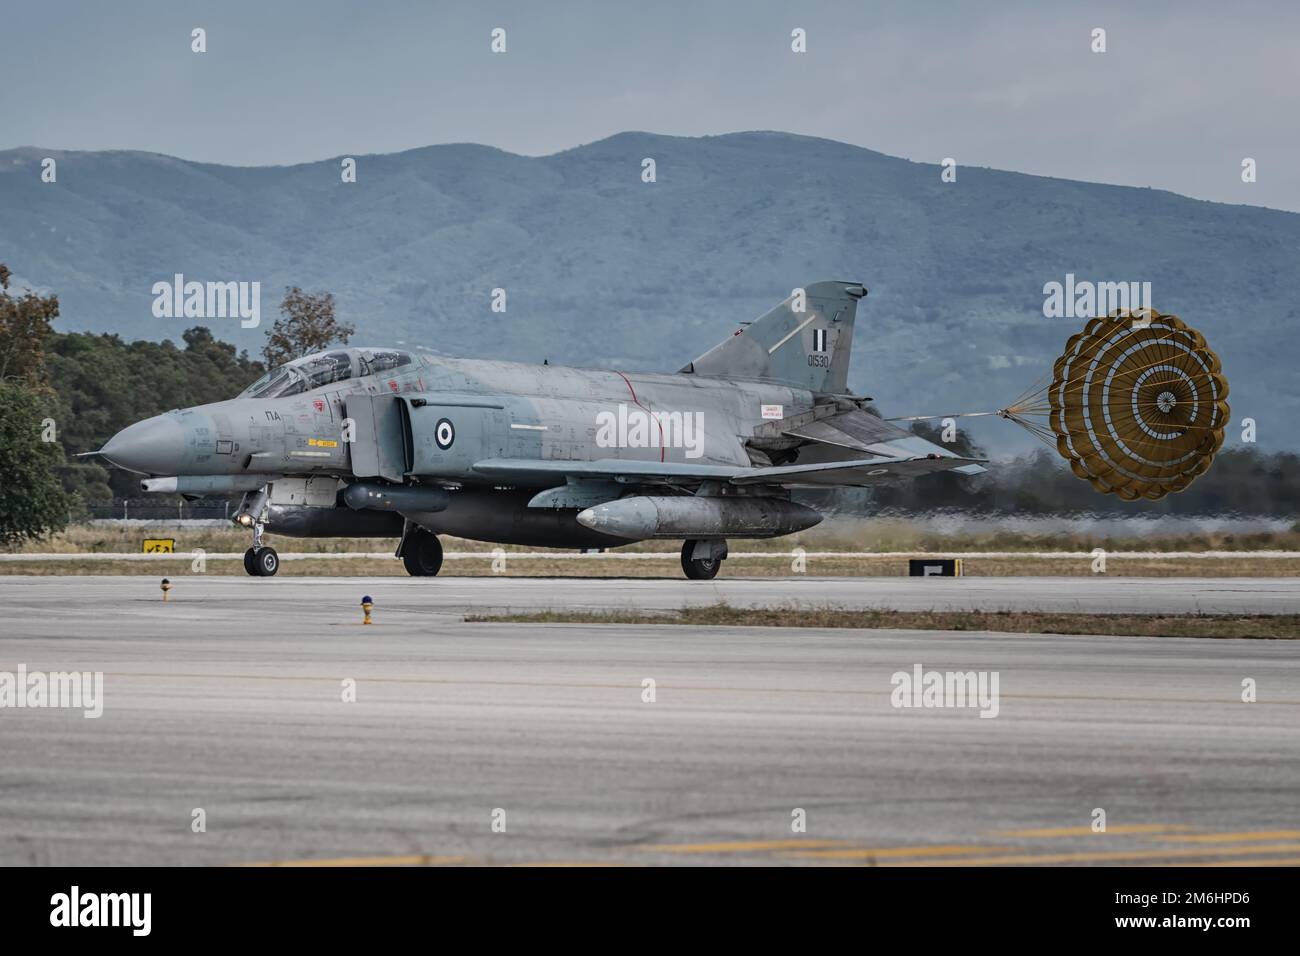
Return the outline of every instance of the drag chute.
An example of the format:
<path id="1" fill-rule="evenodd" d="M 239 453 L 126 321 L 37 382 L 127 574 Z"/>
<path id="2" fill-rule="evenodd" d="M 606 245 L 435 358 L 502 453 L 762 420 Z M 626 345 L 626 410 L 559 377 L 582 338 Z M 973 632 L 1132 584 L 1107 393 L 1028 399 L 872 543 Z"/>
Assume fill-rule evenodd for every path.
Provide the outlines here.
<path id="1" fill-rule="evenodd" d="M 1055 447 L 1068 462 L 1075 475 L 1089 481 L 1096 490 L 1128 500 L 1156 500 L 1183 489 L 1208 468 L 1222 444 L 1229 416 L 1228 387 L 1219 358 L 1208 346 L 1203 335 L 1174 316 L 1149 309 L 1095 318 L 1068 340 L 1064 353 L 1054 364 L 1050 384 L 1028 393 L 997 414 L 1020 424 Z"/>

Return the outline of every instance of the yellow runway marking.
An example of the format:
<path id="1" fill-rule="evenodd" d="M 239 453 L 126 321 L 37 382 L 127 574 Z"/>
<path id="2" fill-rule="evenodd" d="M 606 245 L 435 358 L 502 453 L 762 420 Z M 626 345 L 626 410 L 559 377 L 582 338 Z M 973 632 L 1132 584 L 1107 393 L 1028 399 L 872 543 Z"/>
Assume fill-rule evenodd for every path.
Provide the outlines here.
<path id="1" fill-rule="evenodd" d="M 1106 830 L 1101 832 L 1094 832 L 1091 827 L 1086 825 L 1069 827 L 999 831 L 995 831 L 990 835 L 1000 837 L 1014 837 L 1043 838 L 1077 836 L 1097 836 L 1154 833 L 1189 830 L 1194 828 L 1184 825 L 1137 824 L 1129 825 L 1108 826 Z"/>
<path id="2" fill-rule="evenodd" d="M 974 853 L 999 853 L 1009 851 L 1009 847 L 957 845 L 936 845 L 932 846 L 898 847 L 867 849 L 842 849 L 795 853 L 795 856 L 810 858 L 843 860 L 881 858 L 893 859 L 897 858 L 941 856 L 955 856 Z"/>
<path id="3" fill-rule="evenodd" d="M 1172 836 L 1164 838 L 1173 841 L 1203 843 L 1219 843 L 1234 842 L 1291 840 L 1300 839 L 1300 830 L 1276 830 L 1272 831 L 1246 831 L 1177 836 Z"/>
<path id="4" fill-rule="evenodd" d="M 380 856 L 326 859 L 310 859 L 244 864 L 250 867 L 347 867 L 439 865 L 463 863 L 468 858 L 460 856 L 400 855 L 398 856 Z"/>
<path id="5" fill-rule="evenodd" d="M 811 849 L 821 847 L 843 846 L 846 841 L 839 840 L 788 839 L 767 841 L 744 841 L 682 844 L 648 845 L 638 846 L 637 849 L 643 851 L 669 853 L 717 853 L 750 852 L 770 850 Z"/>
<path id="6" fill-rule="evenodd" d="M 912 863 L 904 862 L 897 865 L 912 866 L 986 866 L 1043 864 L 1158 860 L 1174 858 L 1266 854 L 1300 851 L 1300 842 L 1266 846 L 1236 847 L 1205 847 L 1132 851 L 1099 851 L 1052 854 L 1024 854 Z M 818 856 L 822 854 L 811 853 L 805 855 Z"/>
<path id="7" fill-rule="evenodd" d="M 559 861 L 539 861 L 503 864 L 502 867 L 515 868 L 589 868 L 622 867 L 632 866 L 633 864 L 618 862 L 592 860 L 584 861 Z"/>
<path id="8" fill-rule="evenodd" d="M 1238 860 L 1240 859 L 1162 864 L 1163 866 L 1176 867 L 1236 867 L 1240 866 L 1261 867 L 1284 866 L 1300 866 L 1300 857 L 1290 857 L 1286 858 Z"/>

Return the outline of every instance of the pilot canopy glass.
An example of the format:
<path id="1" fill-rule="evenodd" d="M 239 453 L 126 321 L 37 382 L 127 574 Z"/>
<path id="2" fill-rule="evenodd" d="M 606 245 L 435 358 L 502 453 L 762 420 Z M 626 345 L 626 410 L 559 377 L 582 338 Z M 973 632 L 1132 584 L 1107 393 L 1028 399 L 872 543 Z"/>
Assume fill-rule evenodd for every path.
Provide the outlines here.
<path id="1" fill-rule="evenodd" d="M 244 391 L 240 397 L 261 399 L 285 397 L 349 379 L 355 376 L 367 376 L 389 371 L 411 364 L 412 358 L 409 353 L 398 350 L 374 349 L 349 349 L 314 354 L 297 359 L 271 370 Z"/>

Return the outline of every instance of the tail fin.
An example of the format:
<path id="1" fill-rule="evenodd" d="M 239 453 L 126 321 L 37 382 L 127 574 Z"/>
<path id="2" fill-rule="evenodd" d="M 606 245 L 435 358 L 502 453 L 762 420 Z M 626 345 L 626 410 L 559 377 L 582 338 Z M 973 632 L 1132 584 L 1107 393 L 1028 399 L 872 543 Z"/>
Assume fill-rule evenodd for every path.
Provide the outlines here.
<path id="1" fill-rule="evenodd" d="M 862 284 L 823 280 L 795 290 L 789 298 L 752 323 L 733 334 L 680 371 L 704 376 L 773 382 L 822 393 L 845 394 L 857 301 L 868 293 Z"/>

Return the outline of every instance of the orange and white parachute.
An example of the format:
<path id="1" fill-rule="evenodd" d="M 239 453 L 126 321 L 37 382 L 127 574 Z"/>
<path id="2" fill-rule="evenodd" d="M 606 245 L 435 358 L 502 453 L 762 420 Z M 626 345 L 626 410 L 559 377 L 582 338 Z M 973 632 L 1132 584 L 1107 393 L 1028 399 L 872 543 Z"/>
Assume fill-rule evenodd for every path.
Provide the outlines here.
<path id="1" fill-rule="evenodd" d="M 1229 390 L 1218 356 L 1209 348 L 1203 336 L 1176 317 L 1152 309 L 1095 318 L 1068 340 L 1064 353 L 1055 363 L 1050 384 L 1023 397 L 998 413 L 1022 425 L 1054 445 L 1078 477 L 1086 479 L 1100 492 L 1116 494 L 1125 500 L 1158 499 L 1183 489 L 1207 469 L 1221 446 L 1230 412 L 1226 399 Z M 1046 425 L 1032 419 L 1046 417 Z"/>

